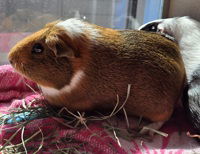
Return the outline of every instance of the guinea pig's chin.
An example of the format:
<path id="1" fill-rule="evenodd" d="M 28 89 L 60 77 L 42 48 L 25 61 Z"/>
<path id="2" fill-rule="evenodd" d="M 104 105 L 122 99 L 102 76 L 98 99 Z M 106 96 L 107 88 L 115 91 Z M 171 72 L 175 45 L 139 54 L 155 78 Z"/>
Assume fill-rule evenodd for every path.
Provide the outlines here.
<path id="1" fill-rule="evenodd" d="M 18 63 L 13 63 L 12 66 L 16 72 L 27 78 L 29 78 L 27 72 L 27 70 L 26 72 L 23 64 L 23 63 L 18 64 L 20 63 L 16 64 Z"/>
<path id="2" fill-rule="evenodd" d="M 12 66 L 15 70 L 16 71 L 20 73 L 21 73 L 21 68 L 18 64 L 14 63 L 13 62 Z"/>
<path id="3" fill-rule="evenodd" d="M 18 64 L 14 63 L 10 65 L 14 68 L 14 71 L 20 73 L 21 74 L 20 70 L 17 65 Z"/>

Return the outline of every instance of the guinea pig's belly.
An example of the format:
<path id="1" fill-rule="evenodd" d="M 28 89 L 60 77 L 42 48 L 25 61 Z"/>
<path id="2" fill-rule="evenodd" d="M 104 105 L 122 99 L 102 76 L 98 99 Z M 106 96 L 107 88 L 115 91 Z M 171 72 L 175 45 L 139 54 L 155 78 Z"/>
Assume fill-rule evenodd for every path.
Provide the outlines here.
<path id="1" fill-rule="evenodd" d="M 165 98 L 156 98 L 156 97 L 151 99 L 147 98 L 145 100 L 145 98 L 141 100 L 140 98 L 132 99 L 130 97 L 130 100 L 125 107 L 126 112 L 130 115 L 135 116 L 142 117 L 156 122 L 159 121 L 164 121 L 168 120 L 171 116 L 174 109 L 174 105 L 176 102 L 175 98 L 174 101 L 170 101 Z M 147 94 L 146 97 L 149 97 Z"/>
<path id="2" fill-rule="evenodd" d="M 75 89 L 70 92 L 64 90 L 66 89 L 61 90 L 53 89 L 55 88 L 43 87 L 41 85 L 41 89 L 45 98 L 47 99 L 49 104 L 54 105 L 52 106 L 65 107 L 69 109 L 69 110 L 76 111 L 85 111 L 90 110 L 94 108 L 94 103 L 90 101 L 83 95 L 80 94 L 82 93 L 77 92 L 76 89 Z"/>

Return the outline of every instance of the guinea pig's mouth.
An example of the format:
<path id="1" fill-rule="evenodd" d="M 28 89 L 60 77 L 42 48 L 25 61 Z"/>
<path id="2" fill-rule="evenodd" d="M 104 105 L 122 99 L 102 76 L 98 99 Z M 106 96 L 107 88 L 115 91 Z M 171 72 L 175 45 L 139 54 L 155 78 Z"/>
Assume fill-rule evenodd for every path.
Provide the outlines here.
<path id="1" fill-rule="evenodd" d="M 18 73 L 26 78 L 29 78 L 30 74 L 27 68 L 28 66 L 29 65 L 23 62 L 22 63 L 22 59 L 17 55 L 12 53 L 12 52 L 8 55 L 8 59 L 10 63 L 14 69 L 14 71 Z"/>
<path id="2" fill-rule="evenodd" d="M 25 72 L 27 72 L 23 63 L 21 62 L 10 61 L 10 63 L 15 70 L 16 71 L 21 74 L 24 75 L 28 74 Z"/>
<path id="3" fill-rule="evenodd" d="M 17 68 L 17 64 L 13 62 L 11 64 L 11 62 L 9 63 L 13 66 L 12 67 L 16 69 Z"/>

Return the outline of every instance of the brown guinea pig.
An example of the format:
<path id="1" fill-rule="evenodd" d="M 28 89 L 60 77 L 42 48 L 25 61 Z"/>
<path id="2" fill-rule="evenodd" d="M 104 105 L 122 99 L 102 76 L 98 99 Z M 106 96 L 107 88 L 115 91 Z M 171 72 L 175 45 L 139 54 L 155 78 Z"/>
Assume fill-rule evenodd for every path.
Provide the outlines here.
<path id="1" fill-rule="evenodd" d="M 115 30 L 98 26 L 76 19 L 69 19 L 65 21 L 58 21 L 53 23 L 47 24 L 44 28 L 19 42 L 12 48 L 9 54 L 9 59 L 13 67 L 20 73 L 26 77 L 36 82 L 41 88 L 46 98 L 50 104 L 58 106 L 64 106 L 71 110 L 75 110 L 84 111 L 96 109 L 108 109 L 112 110 L 116 103 L 116 95 L 120 96 L 118 101 L 122 104 L 126 97 L 128 84 L 132 85 L 127 103 L 125 105 L 125 109 L 129 115 L 141 116 L 153 121 L 164 121 L 169 119 L 173 111 L 175 104 L 178 100 L 182 92 L 185 76 L 185 71 L 178 47 L 175 43 L 157 34 L 147 32 L 132 30 Z"/>

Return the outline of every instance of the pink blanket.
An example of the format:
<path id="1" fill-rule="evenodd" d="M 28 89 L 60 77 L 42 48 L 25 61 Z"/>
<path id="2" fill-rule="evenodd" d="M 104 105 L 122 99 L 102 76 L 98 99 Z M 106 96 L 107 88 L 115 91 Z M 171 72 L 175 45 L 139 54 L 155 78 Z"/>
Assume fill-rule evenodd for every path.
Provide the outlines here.
<path id="1" fill-rule="evenodd" d="M 0 132 L 0 150 L 6 151 L 9 153 L 25 152 L 32 153 L 36 152 L 41 153 L 73 152 L 75 153 L 79 151 L 84 152 L 101 154 L 112 154 L 116 153 L 123 154 L 129 153 L 138 154 L 174 154 L 195 153 L 200 153 L 200 146 L 194 139 L 187 136 L 185 132 L 191 131 L 181 109 L 177 109 L 172 117 L 161 129 L 161 131 L 167 133 L 169 137 L 163 137 L 160 135 L 155 135 L 152 141 L 141 138 L 134 139 L 133 137 L 129 138 L 127 136 L 131 134 L 120 135 L 117 130 L 112 128 L 110 132 L 104 121 L 95 121 L 86 123 L 86 126 L 76 128 L 72 128 L 68 124 L 69 120 L 53 116 L 52 117 L 51 111 L 49 111 L 41 117 L 41 113 L 46 107 L 44 98 L 40 95 L 39 90 L 36 84 L 23 78 L 23 77 L 14 72 L 12 67 L 8 65 L 0 66 L 0 125 L 1 123 Z M 113 126 L 117 123 L 119 128 L 123 129 L 126 125 L 125 120 L 116 117 L 109 122 L 114 123 Z M 31 112 L 31 108 L 37 108 L 38 112 Z M 130 123 L 138 123 L 133 119 L 129 119 Z M 17 112 L 15 118 L 13 118 L 13 114 L 9 114 L 12 112 Z"/>

